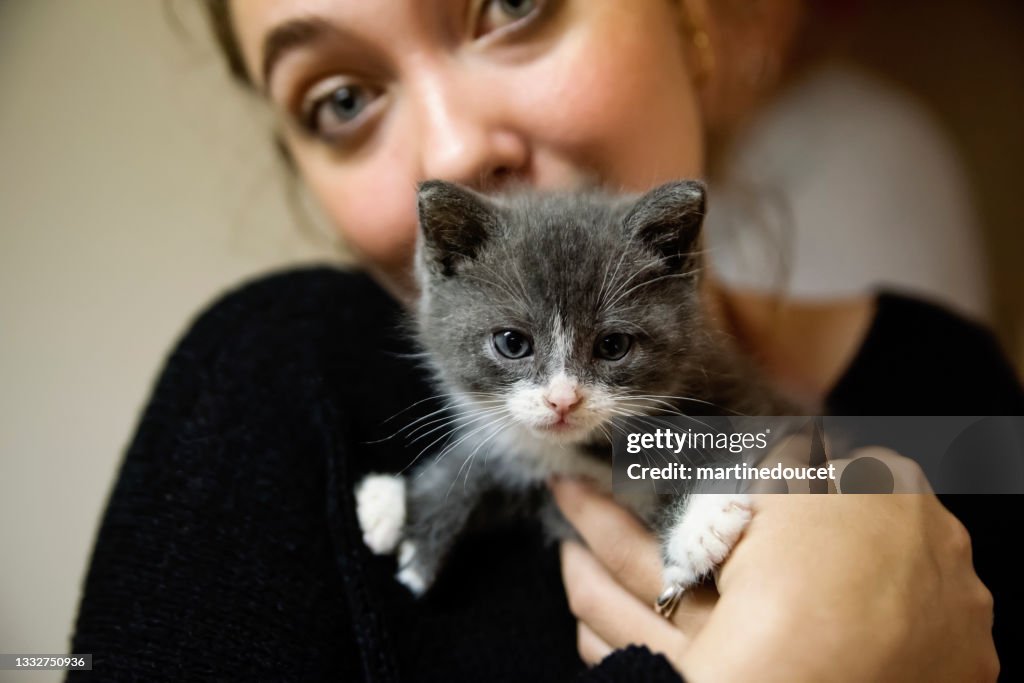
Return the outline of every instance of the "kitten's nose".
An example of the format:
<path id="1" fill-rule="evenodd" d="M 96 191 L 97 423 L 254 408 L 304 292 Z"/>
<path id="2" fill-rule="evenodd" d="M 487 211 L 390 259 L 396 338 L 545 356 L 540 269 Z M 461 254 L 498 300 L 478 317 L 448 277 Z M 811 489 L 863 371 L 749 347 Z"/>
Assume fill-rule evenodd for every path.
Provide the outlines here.
<path id="1" fill-rule="evenodd" d="M 560 416 L 564 416 L 578 406 L 582 398 L 575 383 L 560 382 L 554 384 L 546 393 L 544 397 L 544 401 L 547 406 L 558 413 Z"/>

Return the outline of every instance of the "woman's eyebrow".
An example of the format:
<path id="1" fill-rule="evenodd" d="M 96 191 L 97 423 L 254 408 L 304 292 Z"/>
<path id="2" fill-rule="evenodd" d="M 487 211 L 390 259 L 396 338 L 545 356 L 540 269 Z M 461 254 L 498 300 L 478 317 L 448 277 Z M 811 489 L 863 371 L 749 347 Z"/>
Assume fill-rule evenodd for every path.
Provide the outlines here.
<path id="1" fill-rule="evenodd" d="M 277 63 L 289 52 L 307 45 L 318 42 L 328 35 L 338 36 L 341 32 L 337 27 L 322 19 L 313 17 L 305 17 L 288 20 L 276 26 L 266 34 L 262 47 L 262 72 L 264 87 L 269 87 L 270 78 Z"/>

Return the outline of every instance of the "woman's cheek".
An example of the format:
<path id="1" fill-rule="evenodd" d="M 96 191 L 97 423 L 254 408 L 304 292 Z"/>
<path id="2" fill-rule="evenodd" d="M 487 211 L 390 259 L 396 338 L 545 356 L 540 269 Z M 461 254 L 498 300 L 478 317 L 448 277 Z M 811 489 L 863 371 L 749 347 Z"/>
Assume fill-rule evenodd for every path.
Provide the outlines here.
<path id="1" fill-rule="evenodd" d="M 393 168 L 376 168 L 377 163 L 351 170 L 326 158 L 299 164 L 303 175 L 336 232 L 360 260 L 386 274 L 400 274 L 409 270 L 414 252 L 417 230 L 414 182 L 396 179 Z"/>
<path id="2" fill-rule="evenodd" d="M 595 13 L 586 18 L 587 23 L 565 37 L 554 51 L 526 73 L 518 91 L 529 94 L 530 111 L 539 117 L 532 123 L 533 143 L 552 147 L 598 175 L 607 183 L 637 192 L 672 178 L 700 176 L 703 164 L 702 133 L 698 105 L 685 65 L 679 35 L 670 12 L 643 16 L 617 5 L 595 6 Z M 643 12 L 658 12 L 657 7 L 644 6 Z"/>

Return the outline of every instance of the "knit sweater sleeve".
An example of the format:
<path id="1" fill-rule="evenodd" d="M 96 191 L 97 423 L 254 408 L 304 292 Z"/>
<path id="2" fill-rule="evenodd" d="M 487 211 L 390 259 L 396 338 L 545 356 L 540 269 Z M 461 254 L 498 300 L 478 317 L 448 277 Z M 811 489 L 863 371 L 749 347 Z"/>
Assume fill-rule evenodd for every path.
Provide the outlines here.
<path id="1" fill-rule="evenodd" d="M 607 656 L 596 666 L 583 673 L 577 680 L 581 683 L 623 683 L 627 682 L 662 683 L 685 683 L 681 676 L 669 663 L 663 655 L 653 653 L 644 646 L 631 645 L 623 649 L 616 650 Z"/>
<path id="2" fill-rule="evenodd" d="M 288 319 L 282 319 L 283 301 L 295 296 L 286 277 L 225 295 L 198 317 L 167 358 L 126 451 L 100 525 L 84 587 L 70 651 L 93 654 L 93 671 L 69 673 L 69 681 L 258 680 L 293 678 L 297 680 L 354 679 L 359 668 L 354 638 L 330 543 L 326 524 L 321 430 L 312 425 L 320 408 L 294 392 L 283 378 L 305 372 L 302 344 L 268 344 L 268 340 L 301 339 L 317 332 L 293 300 L 288 302 Z M 268 333 L 282 325 L 291 326 L 291 335 Z"/>

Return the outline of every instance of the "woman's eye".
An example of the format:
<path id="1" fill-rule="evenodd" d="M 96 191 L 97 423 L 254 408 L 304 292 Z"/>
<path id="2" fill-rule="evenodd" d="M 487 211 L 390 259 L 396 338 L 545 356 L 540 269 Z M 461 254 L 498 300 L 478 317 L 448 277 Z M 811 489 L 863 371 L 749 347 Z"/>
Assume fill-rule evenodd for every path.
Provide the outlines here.
<path id="1" fill-rule="evenodd" d="M 480 13 L 479 23 L 476 30 L 476 38 L 506 26 L 515 23 L 532 15 L 537 9 L 540 2 L 536 0 L 485 0 Z"/>
<path id="2" fill-rule="evenodd" d="M 513 330 L 503 330 L 494 334 L 492 338 L 495 349 L 503 356 L 510 359 L 520 359 L 532 355 L 532 343 L 528 336 Z"/>
<path id="3" fill-rule="evenodd" d="M 598 340 L 595 346 L 595 356 L 601 359 L 613 361 L 622 359 L 632 347 L 633 337 L 627 334 L 621 333 L 613 333 L 605 336 Z"/>
<path id="4" fill-rule="evenodd" d="M 306 129 L 313 134 L 330 140 L 345 136 L 357 127 L 357 121 L 378 95 L 375 91 L 363 85 L 331 79 L 315 86 L 306 97 L 302 110 L 302 121 Z"/>

